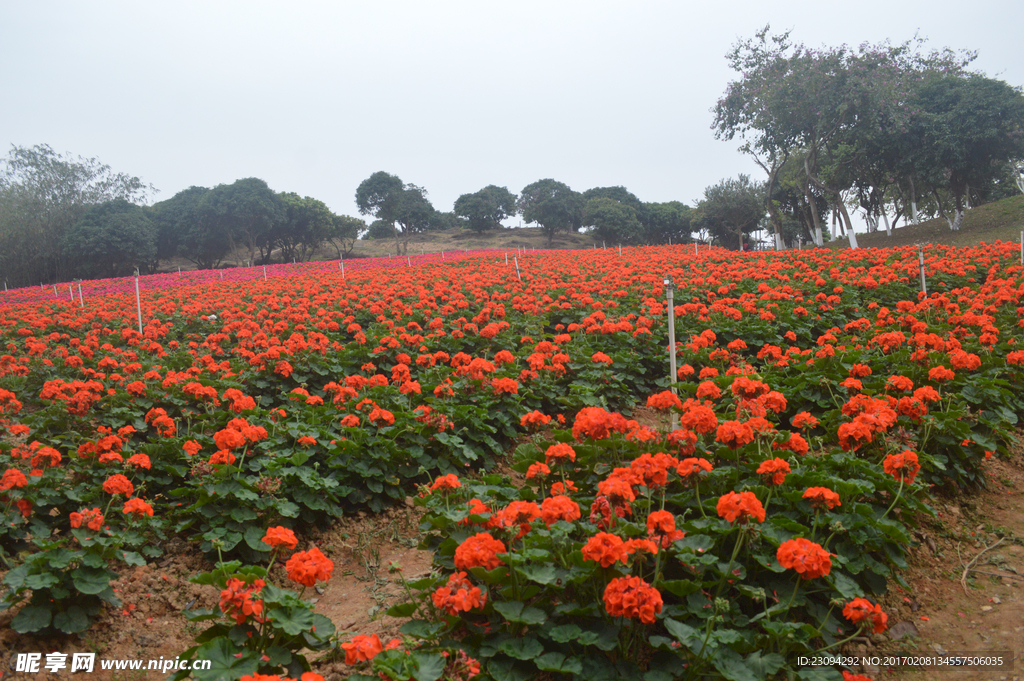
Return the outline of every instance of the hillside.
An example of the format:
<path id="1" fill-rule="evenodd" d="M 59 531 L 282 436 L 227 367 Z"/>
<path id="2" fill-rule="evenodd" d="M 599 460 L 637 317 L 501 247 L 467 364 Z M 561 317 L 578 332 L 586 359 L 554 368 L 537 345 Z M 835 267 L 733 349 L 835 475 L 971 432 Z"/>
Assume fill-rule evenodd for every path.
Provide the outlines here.
<path id="1" fill-rule="evenodd" d="M 858 243 L 861 248 L 881 248 L 911 245 L 919 243 L 940 243 L 961 247 L 978 245 L 982 243 L 993 243 L 999 240 L 1019 243 L 1021 232 L 1024 228 L 1024 194 L 977 207 L 967 211 L 960 231 L 952 232 L 944 219 L 940 218 L 925 221 L 917 225 L 901 226 L 894 230 L 890 238 L 883 229 L 873 234 L 857 233 Z M 835 242 L 825 245 L 832 248 L 849 248 L 847 239 L 840 238 Z"/>

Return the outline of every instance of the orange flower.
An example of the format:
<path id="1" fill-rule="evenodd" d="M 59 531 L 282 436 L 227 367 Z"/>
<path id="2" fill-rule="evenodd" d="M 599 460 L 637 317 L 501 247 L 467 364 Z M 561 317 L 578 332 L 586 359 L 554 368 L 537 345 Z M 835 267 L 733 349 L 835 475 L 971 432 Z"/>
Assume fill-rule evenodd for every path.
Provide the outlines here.
<path id="1" fill-rule="evenodd" d="M 102 487 L 105 492 L 112 495 L 123 494 L 127 497 L 131 496 L 134 491 L 134 485 L 123 474 L 116 474 L 111 476 L 103 483 Z"/>
<path id="2" fill-rule="evenodd" d="M 6 491 L 11 489 L 24 487 L 28 482 L 26 477 L 23 472 L 17 469 L 7 469 L 4 473 L 0 482 L 0 491 Z"/>
<path id="3" fill-rule="evenodd" d="M 143 500 L 138 498 L 132 498 L 127 501 L 123 508 L 123 513 L 128 514 L 133 514 L 139 517 L 144 516 L 152 517 L 154 512 L 151 506 Z"/>
<path id="4" fill-rule="evenodd" d="M 89 529 L 94 531 L 98 531 L 103 527 L 104 517 L 99 508 L 95 508 L 85 510 L 81 512 L 72 512 L 70 515 L 70 523 L 72 528 L 80 528 L 84 522 Z"/>
<path id="5" fill-rule="evenodd" d="M 439 476 L 430 487 L 428 491 L 432 492 L 440 490 L 444 492 L 457 489 L 461 487 L 461 482 L 456 474 L 448 474 L 443 476 Z"/>
<path id="6" fill-rule="evenodd" d="M 803 498 L 811 501 L 812 505 L 818 508 L 826 507 L 831 509 L 837 506 L 841 506 L 840 498 L 838 494 L 828 488 L 822 487 L 810 487 L 803 493 Z"/>
<path id="7" fill-rule="evenodd" d="M 522 427 L 532 429 L 536 429 L 548 424 L 552 420 L 550 416 L 545 415 L 535 409 L 534 411 L 527 414 L 522 417 L 520 422 Z"/>
<path id="8" fill-rule="evenodd" d="M 730 492 L 720 498 L 717 504 L 717 514 L 732 524 L 738 520 L 742 524 L 751 518 L 763 523 L 766 516 L 764 508 L 752 491 L 738 493 Z"/>
<path id="9" fill-rule="evenodd" d="M 843 608 L 843 615 L 853 623 L 863 627 L 873 629 L 874 633 L 883 633 L 887 626 L 887 616 L 882 610 L 880 605 L 874 604 L 863 598 L 855 598 Z"/>
<path id="10" fill-rule="evenodd" d="M 607 612 L 614 617 L 636 618 L 647 624 L 653 624 L 656 620 L 656 615 L 662 611 L 663 601 L 659 591 L 645 582 L 639 577 L 630 576 L 613 579 L 604 590 L 604 601 Z"/>
<path id="11" fill-rule="evenodd" d="M 333 562 L 321 553 L 319 549 L 314 547 L 308 551 L 295 553 L 285 564 L 289 579 L 306 587 L 314 587 L 317 581 L 329 581 L 333 570 Z"/>
<path id="12" fill-rule="evenodd" d="M 687 458 L 682 460 L 676 470 L 678 475 L 688 480 L 695 479 L 703 472 L 709 472 L 713 470 L 712 464 L 703 458 Z"/>
<path id="13" fill-rule="evenodd" d="M 298 542 L 292 530 L 281 526 L 268 528 L 262 542 L 275 549 L 283 546 L 290 550 L 295 549 Z"/>
<path id="14" fill-rule="evenodd" d="M 913 484 L 915 478 L 921 467 L 915 452 L 906 450 L 899 454 L 893 454 L 887 455 L 883 463 L 883 469 L 887 474 L 891 475 L 898 481 L 902 481 L 908 484 Z"/>
<path id="15" fill-rule="evenodd" d="M 785 460 L 778 458 L 765 461 L 761 463 L 756 472 L 760 475 L 765 476 L 770 484 L 779 485 L 783 484 L 786 476 L 791 470 L 789 464 Z"/>
<path id="16" fill-rule="evenodd" d="M 792 422 L 793 427 L 802 429 L 805 428 L 813 428 L 817 426 L 818 420 L 813 416 L 807 412 L 799 412 L 793 417 Z"/>
<path id="17" fill-rule="evenodd" d="M 599 563 L 602 567 L 606 568 L 617 562 L 626 562 L 628 555 L 623 540 L 618 536 L 603 532 L 600 532 L 590 538 L 582 550 L 582 555 L 585 560 Z"/>
<path id="18" fill-rule="evenodd" d="M 560 520 L 568 522 L 573 522 L 581 517 L 581 512 L 578 504 L 567 496 L 556 495 L 545 498 L 541 505 L 541 518 L 549 528 L 551 525 Z"/>
<path id="19" fill-rule="evenodd" d="M 504 562 L 496 555 L 506 553 L 506 547 L 503 542 L 494 538 L 488 533 L 479 533 L 464 540 L 456 549 L 454 557 L 454 563 L 457 568 L 464 570 L 469 570 L 474 567 L 482 567 L 488 571 L 493 570 Z"/>
<path id="20" fill-rule="evenodd" d="M 727 445 L 734 450 L 747 444 L 754 440 L 754 434 L 750 425 L 736 421 L 724 421 L 718 428 L 716 434 L 717 441 Z"/>
<path id="21" fill-rule="evenodd" d="M 647 407 L 660 410 L 667 410 L 671 408 L 682 408 L 682 404 L 677 395 L 670 391 L 664 391 L 649 397 L 646 404 Z"/>
<path id="22" fill-rule="evenodd" d="M 657 541 L 662 548 L 667 548 L 674 542 L 685 537 L 685 533 L 676 529 L 674 515 L 667 511 L 662 510 L 651 512 L 648 517 L 646 524 L 648 531 L 648 535 Z"/>
<path id="23" fill-rule="evenodd" d="M 782 543 L 777 551 L 777 559 L 784 568 L 795 570 L 804 579 L 818 578 L 829 574 L 831 567 L 831 554 L 819 545 L 804 538 L 796 538 Z"/>
<path id="24" fill-rule="evenodd" d="M 438 588 L 432 595 L 432 600 L 435 607 L 445 610 L 450 616 L 457 616 L 459 612 L 468 612 L 476 608 L 483 607 L 486 603 L 486 594 L 482 594 L 480 587 L 475 587 L 468 581 L 466 572 L 456 572 L 449 576 L 446 586 Z"/>
<path id="25" fill-rule="evenodd" d="M 235 618 L 236 624 L 241 625 L 251 616 L 256 622 L 263 622 L 262 614 L 263 606 L 262 600 L 253 600 L 253 596 L 256 596 L 265 585 L 264 580 L 256 579 L 251 586 L 239 579 L 233 578 L 228 580 L 226 587 L 221 593 L 220 608 L 224 614 Z"/>
<path id="26" fill-rule="evenodd" d="M 378 654 L 385 649 L 378 635 L 375 634 L 371 636 L 361 635 L 356 636 L 349 642 L 341 643 L 341 647 L 345 652 L 345 663 L 349 665 L 354 665 L 360 662 L 372 660 Z"/>
<path id="27" fill-rule="evenodd" d="M 576 458 L 575 450 L 569 445 L 565 443 L 557 443 L 557 444 L 549 446 L 545 453 L 545 461 L 549 466 L 565 462 L 573 462 Z"/>
<path id="28" fill-rule="evenodd" d="M 151 470 L 151 462 L 149 457 L 145 454 L 134 454 L 128 458 L 126 463 L 135 467 L 147 470 Z"/>
<path id="29" fill-rule="evenodd" d="M 532 521 L 541 516 L 541 509 L 534 502 L 520 501 L 514 501 L 496 514 L 498 526 L 511 528 L 518 525 L 519 531 L 516 539 L 523 538 L 530 530 Z"/>
<path id="30" fill-rule="evenodd" d="M 530 465 L 526 474 L 526 479 L 531 480 L 548 476 L 551 472 L 550 468 L 545 463 L 538 462 Z"/>

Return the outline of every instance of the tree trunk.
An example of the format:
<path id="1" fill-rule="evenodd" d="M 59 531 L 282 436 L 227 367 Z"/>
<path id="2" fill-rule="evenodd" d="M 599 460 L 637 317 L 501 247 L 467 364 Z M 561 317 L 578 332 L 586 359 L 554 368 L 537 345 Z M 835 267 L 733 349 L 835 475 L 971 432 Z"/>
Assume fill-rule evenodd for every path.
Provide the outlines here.
<path id="1" fill-rule="evenodd" d="M 816 209 L 810 190 L 809 186 L 804 186 L 803 189 L 814 228 L 814 242 L 817 247 L 823 247 L 823 239 L 820 218 Z"/>
<path id="2" fill-rule="evenodd" d="M 856 249 L 859 247 L 854 229 L 846 207 L 842 200 L 837 201 L 837 207 L 846 226 L 847 235 L 849 240 L 850 249 Z"/>
<path id="3" fill-rule="evenodd" d="M 918 225 L 916 193 L 913 177 L 909 178 L 910 186 L 910 190 L 911 224 Z"/>
<path id="4" fill-rule="evenodd" d="M 891 237 L 891 227 L 887 217 L 886 210 L 885 212 L 884 208 L 880 210 L 881 217 L 883 218 L 886 230 L 887 237 Z"/>

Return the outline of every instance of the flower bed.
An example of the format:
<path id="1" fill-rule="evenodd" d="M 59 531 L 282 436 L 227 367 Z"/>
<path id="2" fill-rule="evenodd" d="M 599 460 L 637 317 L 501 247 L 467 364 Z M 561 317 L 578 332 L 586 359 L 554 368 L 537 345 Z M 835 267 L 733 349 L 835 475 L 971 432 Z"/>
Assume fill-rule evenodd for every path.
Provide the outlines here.
<path id="1" fill-rule="evenodd" d="M 313 613 L 249 568 L 272 554 L 266 530 L 281 527 L 299 534 L 353 508 L 379 509 L 428 485 L 426 528 L 440 574 L 410 585 L 412 600 L 395 613 L 415 616 L 398 648 L 359 639 L 352 657 L 395 679 L 482 671 L 496 678 L 526 678 L 541 671 L 591 676 L 669 678 L 685 673 L 761 678 L 791 667 L 796 653 L 826 649 L 882 617 L 857 617 L 902 563 L 914 514 L 925 513 L 928 485 L 978 485 L 983 458 L 1000 451 L 1024 404 L 1012 388 L 1022 380 L 1022 278 L 1015 245 L 928 249 L 929 297 L 916 294 L 917 254 L 906 249 L 691 255 L 682 247 L 594 251 L 582 262 L 571 253 L 531 253 L 520 259 L 521 278 L 500 259 L 484 257 L 401 268 L 327 272 L 251 281 L 214 280 L 145 294 L 143 334 L 137 332 L 133 296 L 111 295 L 80 308 L 64 301 L 0 308 L 0 397 L 5 515 L 0 544 L 8 564 L 6 605 L 20 608 L 12 626 L 21 633 L 82 632 L 102 606 L 118 602 L 108 583 L 121 569 L 153 559 L 170 533 L 195 542 L 220 561 L 210 580 L 242 600 Z M 285 621 L 295 637 L 313 633 L 301 625 L 230 607 L 194 616 L 230 621 L 217 646 Z M 309 671 L 298 652 L 216 669 L 208 679 Z M 668 391 L 665 273 L 677 280 L 678 395 Z M 544 434 L 516 450 L 513 463 L 530 483 L 520 488 L 486 471 L 522 434 L 538 427 Z M 645 401 L 664 415 L 664 430 L 633 423 L 627 409 Z"/>

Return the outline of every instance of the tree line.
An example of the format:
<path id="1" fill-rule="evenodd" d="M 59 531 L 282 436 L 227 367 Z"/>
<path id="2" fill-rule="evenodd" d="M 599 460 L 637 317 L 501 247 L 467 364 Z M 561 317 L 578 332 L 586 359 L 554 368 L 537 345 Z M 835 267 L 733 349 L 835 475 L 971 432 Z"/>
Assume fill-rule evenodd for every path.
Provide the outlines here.
<path id="1" fill-rule="evenodd" d="M 1024 96 L 1019 88 L 969 69 L 977 54 L 947 50 L 923 52 L 921 42 L 813 49 L 791 43 L 788 32 L 773 36 L 767 26 L 751 39 L 738 42 L 726 58 L 739 75 L 714 107 L 714 132 L 719 139 L 741 138 L 744 150 L 764 170 L 766 206 L 777 248 L 795 232 L 821 245 L 823 224 L 829 215 L 857 247 L 849 207 L 862 210 L 869 232 L 883 224 L 888 231 L 901 219 L 915 224 L 922 215 L 943 217 L 953 231 L 959 229 L 967 208 L 1014 194 L 1024 150 Z"/>
<path id="2" fill-rule="evenodd" d="M 146 205 L 155 190 L 136 177 L 114 171 L 97 160 L 58 154 L 48 146 L 13 147 L 0 168 L 0 274 L 10 286 L 157 271 L 161 263 L 180 257 L 201 268 L 220 267 L 230 254 L 255 265 L 308 259 L 327 248 L 339 257 L 351 251 L 357 238 L 394 240 L 397 253 L 406 253 L 411 235 L 459 227 L 483 233 L 518 215 L 541 229 L 551 245 L 557 233 L 584 231 L 609 244 L 650 244 L 713 241 L 729 248 L 747 248 L 755 231 L 769 229 L 776 249 L 811 241 L 820 246 L 829 235 L 824 227 L 831 217 L 833 239 L 843 233 L 857 247 L 850 210 L 861 210 L 870 231 L 941 215 L 955 231 L 969 207 L 1015 194 L 1024 152 L 1024 97 L 1020 89 L 970 70 L 975 54 L 946 51 L 921 52 L 921 43 L 813 49 L 791 44 L 788 33 L 771 36 L 768 26 L 751 39 L 738 42 L 726 58 L 739 75 L 713 108 L 715 136 L 726 141 L 736 138 L 767 176 L 759 182 L 743 174 L 711 185 L 692 206 L 679 201 L 645 202 L 622 186 L 598 187 L 579 192 L 552 178 L 540 179 L 516 193 L 494 184 L 458 197 L 449 213 L 433 208 L 426 189 L 380 170 L 359 184 L 355 196 L 358 211 L 374 221 L 334 214 L 321 200 L 270 189 L 262 179 L 246 178 L 211 188 L 193 186 L 164 201 Z"/>

